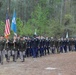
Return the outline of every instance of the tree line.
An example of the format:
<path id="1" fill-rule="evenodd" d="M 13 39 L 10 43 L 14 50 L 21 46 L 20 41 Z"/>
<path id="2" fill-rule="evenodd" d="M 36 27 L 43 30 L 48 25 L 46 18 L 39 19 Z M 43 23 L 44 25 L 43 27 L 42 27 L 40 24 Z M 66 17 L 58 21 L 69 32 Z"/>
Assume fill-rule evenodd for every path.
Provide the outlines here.
<path id="1" fill-rule="evenodd" d="M 0 34 L 3 34 L 4 32 L 5 24 L 6 14 L 7 8 L 8 10 L 9 15 L 10 19 L 10 23 L 12 19 L 13 10 L 15 9 L 16 10 L 17 20 L 16 18 L 17 22 L 17 34 L 22 35 L 28 35 L 26 36 L 30 35 L 29 36 L 34 34 L 36 28 L 37 32 L 37 34 L 40 35 L 48 36 L 59 37 L 65 37 L 66 33 L 68 32 L 70 37 L 74 36 L 73 37 L 76 35 L 76 8 L 75 10 L 76 6 L 76 1 L 74 0 L 0 0 L 0 29 L 1 27 L 0 32 Z M 12 31 L 11 32 L 12 34 Z"/>

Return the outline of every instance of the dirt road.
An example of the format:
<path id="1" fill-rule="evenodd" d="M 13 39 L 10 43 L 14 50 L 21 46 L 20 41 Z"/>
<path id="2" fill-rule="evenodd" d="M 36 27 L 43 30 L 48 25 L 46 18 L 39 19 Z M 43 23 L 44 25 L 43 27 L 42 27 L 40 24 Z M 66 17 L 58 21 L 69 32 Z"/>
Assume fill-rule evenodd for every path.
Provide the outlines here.
<path id="1" fill-rule="evenodd" d="M 5 62 L 4 63 L 3 65 L 0 65 L 0 75 L 76 75 L 76 52 L 70 52 L 68 53 L 54 54 L 47 55 L 42 57 L 35 58 L 29 57 L 30 58 L 25 58 L 25 62 L 21 62 L 19 59 L 17 62 L 14 62 L 10 61 L 9 63 Z"/>

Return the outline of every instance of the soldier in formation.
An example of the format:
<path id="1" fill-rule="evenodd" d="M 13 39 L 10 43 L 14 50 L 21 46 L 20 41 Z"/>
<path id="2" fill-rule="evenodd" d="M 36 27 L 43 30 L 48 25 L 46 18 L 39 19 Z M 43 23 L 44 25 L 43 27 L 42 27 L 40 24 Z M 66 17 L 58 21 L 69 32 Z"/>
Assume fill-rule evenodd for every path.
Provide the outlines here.
<path id="1" fill-rule="evenodd" d="M 22 61 L 20 62 L 24 62 L 26 57 L 31 57 L 35 58 L 40 57 L 51 54 L 60 53 L 66 53 L 70 51 L 76 51 L 76 39 L 72 38 L 62 38 L 56 39 L 52 37 L 50 38 L 41 36 L 27 37 L 23 36 L 23 37 L 18 36 L 14 36 L 14 37 L 10 39 L 11 38 L 6 39 L 2 36 L 0 36 L 0 63 L 3 64 L 4 57 L 5 59 L 6 57 L 6 61 L 9 62 L 10 62 L 10 58 L 12 58 L 12 61 L 15 62 L 19 59 Z"/>

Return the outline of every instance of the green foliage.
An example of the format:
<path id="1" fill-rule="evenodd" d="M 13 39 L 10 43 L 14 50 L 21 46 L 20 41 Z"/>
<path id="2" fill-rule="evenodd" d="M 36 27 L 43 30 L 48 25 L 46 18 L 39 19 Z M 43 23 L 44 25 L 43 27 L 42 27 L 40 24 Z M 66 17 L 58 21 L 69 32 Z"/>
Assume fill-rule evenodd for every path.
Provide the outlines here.
<path id="1" fill-rule="evenodd" d="M 4 33 L 5 25 L 3 21 L 0 21 L 0 35 L 4 35 Z"/>
<path id="2" fill-rule="evenodd" d="M 69 24 L 71 25 L 67 26 L 67 28 L 69 32 L 69 34 L 74 36 L 75 34 L 76 36 L 76 24 L 71 24 L 73 25 Z"/>
<path id="3" fill-rule="evenodd" d="M 17 34 L 20 35 L 31 35 L 33 31 L 32 30 L 31 26 L 30 25 L 28 21 L 26 25 L 23 25 L 23 23 L 20 18 L 17 18 Z"/>
<path id="4" fill-rule="evenodd" d="M 20 18 L 17 18 L 16 22 L 17 20 L 17 34 L 22 35 L 23 33 L 23 23 Z"/>
<path id="5" fill-rule="evenodd" d="M 68 14 L 67 13 L 64 17 L 65 21 L 65 25 L 69 25 L 71 23 L 73 18 L 72 15 Z"/>
<path id="6" fill-rule="evenodd" d="M 35 8 L 34 12 L 32 12 L 30 21 L 32 21 L 30 23 L 33 27 L 33 29 L 37 29 L 39 35 L 41 35 L 45 34 L 46 27 L 49 23 L 49 17 L 48 19 L 49 11 L 49 10 L 46 6 L 44 9 L 40 6 L 42 5 L 37 4 L 39 5 Z M 42 1 L 43 0 L 41 0 L 41 1 Z"/>
<path id="7" fill-rule="evenodd" d="M 0 2 L 0 8 L 2 6 L 2 2 Z"/>
<path id="8" fill-rule="evenodd" d="M 9 13 L 10 21 L 12 18 L 12 13 L 14 8 L 16 9 L 17 17 L 17 34 L 22 35 L 20 36 L 25 35 L 33 35 L 35 31 L 36 28 L 37 30 L 37 34 L 39 35 L 50 36 L 57 37 L 64 36 L 64 34 L 68 31 L 70 35 L 71 35 L 75 34 L 76 36 L 76 9 L 75 0 L 68 0 L 70 1 L 62 0 L 7 0 L 9 1 L 5 0 L 0 0 L 0 29 L 1 27 L 0 32 L 0 34 L 4 34 L 5 23 L 3 22 L 5 21 L 6 9 L 10 7 Z M 11 38 L 14 35 L 12 31 L 11 32 Z M 59 24 L 61 23 L 62 25 Z"/>
<path id="9" fill-rule="evenodd" d="M 48 37 L 49 35 L 54 37 L 58 37 L 62 36 L 62 34 L 64 30 L 63 28 L 65 28 L 61 25 L 59 25 L 59 23 L 53 20 L 49 23 L 51 24 L 48 26 L 48 31 L 47 29 L 48 32 L 46 33 L 49 33 Z"/>

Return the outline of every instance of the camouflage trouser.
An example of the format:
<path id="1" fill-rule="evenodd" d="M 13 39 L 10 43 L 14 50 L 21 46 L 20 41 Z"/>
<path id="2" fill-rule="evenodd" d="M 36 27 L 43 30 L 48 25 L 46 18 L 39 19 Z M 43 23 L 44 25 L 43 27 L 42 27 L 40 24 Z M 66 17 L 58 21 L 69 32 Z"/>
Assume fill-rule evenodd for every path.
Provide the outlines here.
<path id="1" fill-rule="evenodd" d="M 19 51 L 19 53 L 21 61 L 24 61 L 24 57 L 25 51 Z"/>
<path id="2" fill-rule="evenodd" d="M 3 51 L 0 51 L 0 63 L 3 64 Z"/>
<path id="3" fill-rule="evenodd" d="M 6 61 L 9 62 L 11 54 L 11 50 L 5 50 L 5 53 Z"/>
<path id="4" fill-rule="evenodd" d="M 17 59 L 17 51 L 12 50 L 13 61 L 16 61 Z"/>

